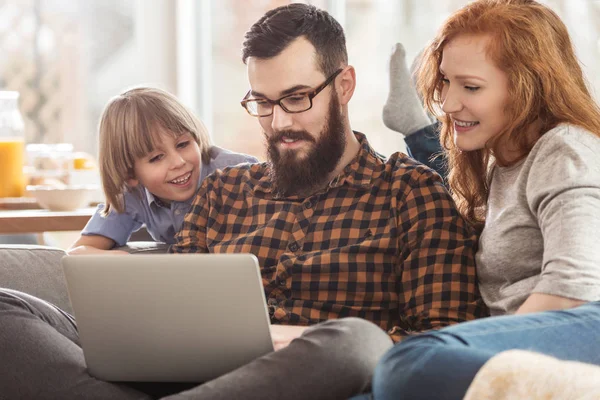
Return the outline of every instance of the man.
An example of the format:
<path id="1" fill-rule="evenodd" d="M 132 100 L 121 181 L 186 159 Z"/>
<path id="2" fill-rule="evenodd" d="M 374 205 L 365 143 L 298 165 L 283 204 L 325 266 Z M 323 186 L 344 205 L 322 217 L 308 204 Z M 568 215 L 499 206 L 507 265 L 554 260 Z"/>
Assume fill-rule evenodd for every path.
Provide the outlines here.
<path id="1" fill-rule="evenodd" d="M 337 22 L 326 13 L 308 5 L 293 4 L 270 11 L 249 30 L 243 46 L 243 59 L 247 66 L 250 89 L 241 102 L 247 112 L 257 118 L 266 139 L 269 162 L 228 168 L 206 179 L 196 198 L 171 251 L 178 253 L 201 252 L 219 253 L 250 252 L 258 257 L 274 332 L 279 336 L 279 346 L 301 347 L 303 326 L 316 325 L 310 332 L 318 332 L 321 321 L 351 316 L 367 319 L 386 331 L 396 341 L 414 332 L 436 328 L 471 319 L 485 314 L 476 289 L 472 232 L 459 215 L 439 176 L 426 167 L 398 153 L 386 161 L 369 146 L 366 136 L 350 129 L 348 106 L 355 88 L 355 71 L 348 63 L 343 31 Z M 295 370 L 294 382 L 311 381 Z M 270 355 L 279 360 L 285 360 L 284 350 Z M 335 370 L 334 363 L 318 366 L 324 370 Z M 307 356 L 306 364 L 312 364 L 310 352 L 298 352 Z M 329 352 L 335 360 L 336 348 L 330 348 Z"/>
<path id="2" fill-rule="evenodd" d="M 334 318 L 353 316 L 370 320 L 389 332 L 396 341 L 412 332 L 436 328 L 475 317 L 480 313 L 473 260 L 473 238 L 467 225 L 459 216 L 439 176 L 426 167 L 399 153 L 386 161 L 369 146 L 366 136 L 350 129 L 348 105 L 355 88 L 355 70 L 348 63 L 342 27 L 326 13 L 306 4 L 292 4 L 269 12 L 249 30 L 243 48 L 243 59 L 247 65 L 250 89 L 241 102 L 247 111 L 258 119 L 267 142 L 269 162 L 229 168 L 208 177 L 199 191 L 171 250 L 177 253 L 202 252 L 251 252 L 259 258 L 273 324 L 310 325 Z"/>
<path id="3" fill-rule="evenodd" d="M 172 252 L 252 252 L 259 258 L 277 350 L 219 378 L 180 393 L 176 386 L 162 385 L 176 399 L 260 399 L 265 398 L 310 399 L 346 398 L 367 388 L 376 361 L 393 343 L 412 333 L 472 319 L 483 314 L 475 280 L 471 231 L 455 210 L 438 174 L 402 155 L 395 155 L 387 162 L 370 148 L 365 136 L 350 129 L 347 108 L 355 87 L 355 70 L 348 65 L 343 32 L 338 23 L 325 12 L 304 4 L 294 4 L 270 11 L 245 35 L 244 52 L 251 89 L 242 102 L 247 111 L 258 118 L 268 144 L 269 162 L 225 169 L 204 180 Z M 0 292 L 0 373 L 12 378 L 2 384 L 2 394 L 8 397 L 146 399 L 146 393 L 159 394 L 150 388 L 98 381 L 90 376 L 85 369 L 74 321 L 55 308 L 27 295 L 6 291 Z M 239 334 L 244 335 L 244 325 L 240 321 Z"/>

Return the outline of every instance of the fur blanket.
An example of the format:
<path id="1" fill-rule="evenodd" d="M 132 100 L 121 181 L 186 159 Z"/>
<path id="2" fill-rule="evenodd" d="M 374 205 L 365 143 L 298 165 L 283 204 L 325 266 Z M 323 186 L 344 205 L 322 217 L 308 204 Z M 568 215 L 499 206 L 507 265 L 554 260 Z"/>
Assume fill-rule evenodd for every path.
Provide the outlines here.
<path id="1" fill-rule="evenodd" d="M 595 400 L 600 399 L 600 367 L 579 362 L 559 360 L 555 358 L 540 354 L 521 350 L 512 350 L 498 354 L 487 362 L 478 373 L 466 393 L 464 400 L 512 400 L 521 399 L 544 400 Z"/>

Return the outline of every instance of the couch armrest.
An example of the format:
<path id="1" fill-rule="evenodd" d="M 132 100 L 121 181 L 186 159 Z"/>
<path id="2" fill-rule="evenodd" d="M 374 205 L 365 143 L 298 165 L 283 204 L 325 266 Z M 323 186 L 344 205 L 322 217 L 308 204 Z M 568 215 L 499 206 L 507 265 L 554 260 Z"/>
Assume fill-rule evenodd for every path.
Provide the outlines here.
<path id="1" fill-rule="evenodd" d="M 72 309 L 61 264 L 61 258 L 66 254 L 64 250 L 54 247 L 31 245 L 0 245 L 0 286 L 24 292 L 52 303 L 68 313 L 72 313 Z"/>

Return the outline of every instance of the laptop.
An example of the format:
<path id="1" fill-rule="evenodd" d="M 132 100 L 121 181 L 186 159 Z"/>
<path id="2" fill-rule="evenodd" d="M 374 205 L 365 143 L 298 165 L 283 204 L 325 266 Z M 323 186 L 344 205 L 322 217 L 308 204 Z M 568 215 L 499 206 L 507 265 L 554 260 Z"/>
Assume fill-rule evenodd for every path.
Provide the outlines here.
<path id="1" fill-rule="evenodd" d="M 155 254 L 151 255 L 84 255 L 63 257 L 62 264 L 77 324 L 85 360 L 90 374 L 100 379 L 110 381 L 162 382 L 204 382 L 224 374 L 273 350 L 268 313 L 257 258 L 250 254 Z"/>

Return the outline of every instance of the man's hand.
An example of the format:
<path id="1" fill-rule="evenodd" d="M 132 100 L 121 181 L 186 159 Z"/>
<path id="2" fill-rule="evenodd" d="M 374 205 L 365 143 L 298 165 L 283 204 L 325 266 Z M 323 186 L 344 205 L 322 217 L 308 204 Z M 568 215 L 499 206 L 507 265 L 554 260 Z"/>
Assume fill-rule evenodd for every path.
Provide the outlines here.
<path id="1" fill-rule="evenodd" d="M 292 340 L 302 335 L 305 330 L 309 328 L 308 326 L 298 326 L 276 325 L 271 325 L 271 334 L 275 350 L 276 351 L 287 347 Z"/>

